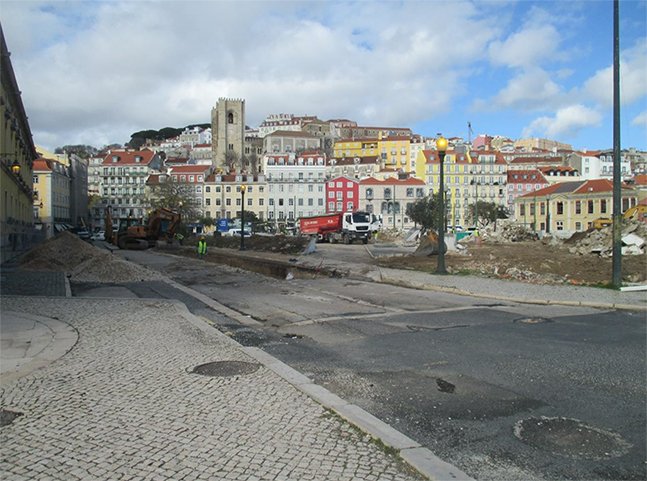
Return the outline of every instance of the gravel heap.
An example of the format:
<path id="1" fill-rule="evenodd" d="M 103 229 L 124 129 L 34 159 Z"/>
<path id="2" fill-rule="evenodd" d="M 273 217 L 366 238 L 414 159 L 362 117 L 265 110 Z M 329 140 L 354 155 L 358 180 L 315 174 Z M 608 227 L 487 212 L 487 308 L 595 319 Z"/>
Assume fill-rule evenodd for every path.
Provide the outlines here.
<path id="1" fill-rule="evenodd" d="M 62 232 L 26 253 L 21 260 L 21 267 L 29 270 L 64 271 L 71 281 L 108 283 L 119 282 L 132 282 L 161 279 L 163 276 L 159 273 L 122 259 L 105 249 L 98 248 L 68 232 Z"/>

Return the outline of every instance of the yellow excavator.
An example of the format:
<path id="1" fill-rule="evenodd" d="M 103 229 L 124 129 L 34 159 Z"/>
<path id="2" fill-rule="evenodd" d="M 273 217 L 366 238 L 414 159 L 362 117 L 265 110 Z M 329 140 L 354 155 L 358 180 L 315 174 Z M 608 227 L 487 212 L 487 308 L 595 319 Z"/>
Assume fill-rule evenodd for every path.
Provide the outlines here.
<path id="1" fill-rule="evenodd" d="M 167 208 L 159 208 L 152 211 L 148 216 L 148 220 L 145 224 L 139 219 L 130 217 L 120 220 L 118 229 L 113 234 L 113 220 L 110 210 L 107 206 L 105 216 L 106 239 L 115 245 L 122 249 L 129 249 L 142 250 L 154 246 L 158 240 L 166 240 L 169 244 L 173 240 L 175 233 L 181 222 L 181 217 L 179 213 Z"/>
<path id="2" fill-rule="evenodd" d="M 639 204 L 626 210 L 623 214 L 623 220 L 627 221 L 630 220 L 643 222 L 647 222 L 647 204 Z M 613 222 L 611 218 L 599 218 L 592 221 L 591 226 L 594 229 L 601 229 L 608 226 L 611 226 Z"/>

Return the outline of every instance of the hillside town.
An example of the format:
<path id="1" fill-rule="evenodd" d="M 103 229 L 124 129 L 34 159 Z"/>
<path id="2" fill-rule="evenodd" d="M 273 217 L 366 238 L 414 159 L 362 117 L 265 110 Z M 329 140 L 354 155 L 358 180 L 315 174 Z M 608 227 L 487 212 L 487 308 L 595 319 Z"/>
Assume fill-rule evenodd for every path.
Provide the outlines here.
<path id="1" fill-rule="evenodd" d="M 320 119 L 315 115 L 269 114 L 256 129 L 246 124 L 244 99 L 220 98 L 211 109 L 211 127 L 188 126 L 178 136 L 161 140 L 139 138 L 134 148 L 113 146 L 87 158 L 69 152 L 53 153 L 37 146 L 31 132 L 3 38 L 2 73 L 2 189 L 2 259 L 36 237 L 49 238 L 64 230 L 77 228 L 98 231 L 104 228 L 107 212 L 114 219 L 145 219 L 152 208 L 162 205 L 180 212 L 184 222 L 195 233 L 209 233 L 217 229 L 218 221 L 240 219 L 242 207 L 268 232 L 293 232 L 296 219 L 327 213 L 365 211 L 377 217 L 382 228 L 404 233 L 416 224 L 407 214 L 408 205 L 440 191 L 440 158 L 435 137 L 421 136 L 405 126 L 367 126 L 348 119 Z M 493 134 L 474 135 L 468 122 L 467 138 L 443 132 L 449 142 L 443 158 L 447 231 L 480 228 L 479 205 L 484 202 L 501 207 L 511 221 L 537 233 L 566 237 L 589 229 L 596 222 L 610 221 L 613 208 L 613 150 L 582 151 L 555 140 L 536 138 L 512 139 Z M 620 167 L 622 178 L 622 213 L 647 202 L 647 152 L 623 148 Z"/>

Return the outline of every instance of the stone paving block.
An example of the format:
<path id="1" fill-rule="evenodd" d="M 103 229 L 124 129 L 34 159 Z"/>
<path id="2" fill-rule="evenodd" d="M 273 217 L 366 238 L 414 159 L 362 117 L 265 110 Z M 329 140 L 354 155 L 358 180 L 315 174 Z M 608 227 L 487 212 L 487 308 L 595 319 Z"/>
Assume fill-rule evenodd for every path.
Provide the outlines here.
<path id="1" fill-rule="evenodd" d="M 73 326 L 80 336 L 73 349 L 55 362 L 3 386 L 0 402 L 26 414 L 2 430 L 0 449 L 0 471 L 22 479 L 235 479 L 291 480 L 316 479 L 336 481 L 360 479 L 360 471 L 383 481 L 421 479 L 402 467 L 400 460 L 382 451 L 376 444 L 340 419 L 329 416 L 319 404 L 263 366 L 251 373 L 222 377 L 201 376 L 191 370 L 202 363 L 235 361 L 256 362 L 241 347 L 210 327 L 199 326 L 172 302 L 146 299 L 50 298 L 3 298 L 3 308 L 54 318 Z M 25 469 L 23 474 L 15 474 L 16 468 Z M 340 466 L 354 466 L 341 471 Z"/>

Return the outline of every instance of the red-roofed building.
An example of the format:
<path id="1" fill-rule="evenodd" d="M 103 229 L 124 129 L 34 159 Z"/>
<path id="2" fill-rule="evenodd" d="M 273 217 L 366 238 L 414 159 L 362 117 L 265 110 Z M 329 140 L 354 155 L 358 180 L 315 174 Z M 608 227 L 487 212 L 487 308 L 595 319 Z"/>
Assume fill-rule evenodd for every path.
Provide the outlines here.
<path id="1" fill-rule="evenodd" d="M 528 170 L 508 170 L 507 175 L 507 199 L 508 209 L 513 213 L 514 205 L 514 200 L 518 197 L 547 187 L 549 184 L 543 173 L 538 169 L 530 169 Z"/>
<path id="2" fill-rule="evenodd" d="M 111 206 L 113 218 L 116 220 L 129 217 L 144 218 L 151 207 L 147 199 L 146 180 L 151 173 L 161 172 L 162 160 L 159 154 L 148 149 L 135 150 L 123 149 L 109 151 L 105 156 L 101 165 L 102 170 L 100 195 L 104 206 Z M 99 221 L 103 223 L 103 218 Z"/>
<path id="3" fill-rule="evenodd" d="M 562 237 L 568 237 L 574 233 L 587 230 L 595 219 L 602 218 L 611 218 L 613 210 L 613 183 L 607 179 L 596 179 L 592 180 L 556 183 L 530 193 L 515 198 L 514 218 L 516 222 L 528 225 L 537 232 L 548 233 Z M 639 192 L 634 188 L 623 186 L 621 194 L 622 202 L 621 211 L 625 211 L 639 202 Z"/>
<path id="4" fill-rule="evenodd" d="M 392 177 L 383 180 L 372 178 L 366 178 L 359 181 L 359 210 L 375 214 L 381 216 L 384 227 L 396 229 L 406 229 L 415 225 L 406 215 L 406 209 L 408 205 L 427 195 L 428 189 L 424 181 L 413 177 L 402 179 Z"/>

